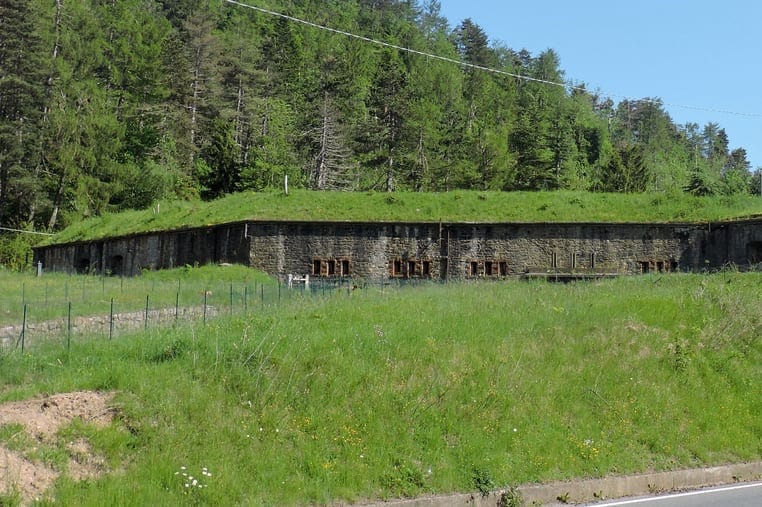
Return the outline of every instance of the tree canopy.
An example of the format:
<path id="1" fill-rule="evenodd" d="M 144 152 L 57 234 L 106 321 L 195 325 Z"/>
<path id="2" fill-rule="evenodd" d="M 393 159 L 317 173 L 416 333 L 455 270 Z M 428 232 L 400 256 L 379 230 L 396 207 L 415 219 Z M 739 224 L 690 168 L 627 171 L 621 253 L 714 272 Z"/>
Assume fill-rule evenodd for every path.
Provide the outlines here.
<path id="1" fill-rule="evenodd" d="M 683 191 L 701 195 L 758 191 L 759 177 L 753 178 L 744 148 L 730 148 L 726 132 L 717 123 L 675 125 L 658 98 L 615 101 L 564 81 L 559 55 L 550 49 L 537 55 L 491 43 L 488 34 L 469 18 L 452 27 L 441 14 L 438 0 L 398 0 L 268 1 L 268 8 L 297 18 L 398 46 L 504 72 L 491 72 L 376 44 L 219 0 L 5 0 L 0 7 L 0 227 L 55 230 L 84 217 L 108 211 L 145 208 L 160 198 L 214 198 L 231 192 L 280 186 L 286 174 L 292 186 L 315 189 L 444 191 L 456 189 L 511 190 L 565 189 L 620 192 Z"/>

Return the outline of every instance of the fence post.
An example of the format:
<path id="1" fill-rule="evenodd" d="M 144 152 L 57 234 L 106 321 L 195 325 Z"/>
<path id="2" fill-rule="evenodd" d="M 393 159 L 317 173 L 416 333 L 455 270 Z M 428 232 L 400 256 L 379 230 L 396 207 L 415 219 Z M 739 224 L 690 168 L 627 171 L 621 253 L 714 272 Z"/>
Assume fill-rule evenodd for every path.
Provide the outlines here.
<path id="1" fill-rule="evenodd" d="M 20 334 L 21 349 L 22 355 L 25 347 L 25 339 L 27 319 L 27 305 L 28 304 L 24 303 L 23 310 L 23 315 L 21 335 Z"/>
<path id="2" fill-rule="evenodd" d="M 147 293 L 146 298 L 145 312 L 144 323 L 144 330 L 147 330 L 148 325 L 149 307 L 149 296 Z"/>
<path id="3" fill-rule="evenodd" d="M 114 320 L 114 300 L 115 299 L 111 298 L 110 303 L 110 307 L 109 328 L 109 340 L 111 340 L 113 336 Z"/>
<path id="4" fill-rule="evenodd" d="M 207 304 L 208 290 L 204 289 L 203 308 L 203 321 L 204 325 L 206 324 L 207 316 Z"/>
<path id="5" fill-rule="evenodd" d="M 233 305 L 234 293 L 233 284 L 231 281 L 230 286 L 230 313 L 232 316 L 233 312 Z"/>
<path id="6" fill-rule="evenodd" d="M 178 319 L 179 309 L 179 290 L 176 294 L 175 313 L 175 321 L 179 320 Z"/>
<path id="7" fill-rule="evenodd" d="M 248 289 L 248 285 L 244 285 L 244 296 L 243 301 L 244 315 L 248 314 L 247 313 L 247 307 Z"/>
<path id="8" fill-rule="evenodd" d="M 264 304 L 264 284 L 265 283 L 261 284 L 261 300 L 263 306 Z"/>
<path id="9" fill-rule="evenodd" d="M 71 333 L 72 329 L 71 320 L 71 310 L 72 306 L 70 301 L 68 302 L 67 323 L 67 350 L 70 350 Z"/>

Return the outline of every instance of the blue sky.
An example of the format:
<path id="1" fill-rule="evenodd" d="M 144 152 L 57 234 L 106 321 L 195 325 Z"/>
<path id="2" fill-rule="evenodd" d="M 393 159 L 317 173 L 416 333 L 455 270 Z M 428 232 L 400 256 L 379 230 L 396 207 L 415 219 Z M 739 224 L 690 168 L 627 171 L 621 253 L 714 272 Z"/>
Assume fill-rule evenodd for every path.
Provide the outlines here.
<path id="1" fill-rule="evenodd" d="M 753 169 L 762 166 L 762 38 L 759 25 L 762 20 L 762 3 L 751 0 L 729 0 L 710 2 L 703 0 L 641 0 L 634 2 L 591 0 L 570 1 L 566 0 L 440 0 L 443 14 L 453 27 L 468 17 L 483 28 L 492 42 L 500 42 L 513 50 L 528 49 L 534 56 L 551 47 L 559 55 L 566 79 L 599 91 L 617 102 L 623 99 L 660 98 L 674 121 L 679 124 L 694 122 L 702 126 L 709 122 L 718 123 L 728 134 L 731 149 L 744 147 Z M 720 111 L 743 113 L 753 116 L 730 114 Z"/>

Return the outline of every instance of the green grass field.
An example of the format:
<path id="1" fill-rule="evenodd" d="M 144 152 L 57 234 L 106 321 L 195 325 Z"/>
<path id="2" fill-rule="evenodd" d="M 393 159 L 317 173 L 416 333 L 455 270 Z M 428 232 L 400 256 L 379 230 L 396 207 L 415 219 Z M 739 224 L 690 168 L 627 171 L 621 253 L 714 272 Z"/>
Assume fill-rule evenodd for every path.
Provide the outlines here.
<path id="1" fill-rule="evenodd" d="M 293 505 L 394 498 L 431 493 L 486 490 L 525 483 L 756 460 L 762 456 L 762 320 L 757 307 L 762 274 L 725 272 L 711 275 L 640 276 L 602 282 L 561 285 L 530 282 L 472 283 L 333 293 L 324 297 L 298 297 L 242 315 L 133 334 L 109 342 L 99 338 L 77 341 L 70 350 L 51 345 L 0 356 L 0 400 L 17 400 L 36 394 L 88 389 L 116 392 L 117 418 L 110 428 L 97 430 L 81 423 L 61 433 L 61 440 L 83 432 L 115 472 L 101 478 L 77 483 L 64 478 L 58 481 L 54 500 L 61 505 Z M 206 466 L 205 488 L 187 488 L 177 473 L 183 467 L 199 476 Z"/>
<path id="2" fill-rule="evenodd" d="M 208 203 L 183 201 L 161 202 L 152 209 L 105 215 L 74 224 L 46 241 L 52 243 L 60 243 L 142 232 L 200 226 L 243 220 L 336 220 L 412 222 L 437 222 L 441 221 L 466 222 L 703 222 L 762 215 L 762 200 L 758 196 L 694 197 L 687 194 L 612 194 L 564 191 L 552 192 L 492 192 L 458 191 L 443 193 L 377 193 L 321 192 L 294 190 L 287 195 L 277 192 L 261 193 L 247 192 L 235 194 Z"/>
<path id="3" fill-rule="evenodd" d="M 109 315 L 112 300 L 116 312 L 138 311 L 145 308 L 147 297 L 150 308 L 192 307 L 202 304 L 206 293 L 207 304 L 229 313 L 232 305 L 234 312 L 241 312 L 247 303 L 258 304 L 264 289 L 268 301 L 277 295 L 277 281 L 267 275 L 250 268 L 239 265 L 219 266 L 211 265 L 193 268 L 187 267 L 169 270 L 147 271 L 137 277 L 79 276 L 49 272 L 38 278 L 29 274 L 0 269 L 0 326 L 18 324 L 22 321 L 26 304 L 28 322 L 37 322 L 67 317 L 69 302 L 75 316 Z"/>

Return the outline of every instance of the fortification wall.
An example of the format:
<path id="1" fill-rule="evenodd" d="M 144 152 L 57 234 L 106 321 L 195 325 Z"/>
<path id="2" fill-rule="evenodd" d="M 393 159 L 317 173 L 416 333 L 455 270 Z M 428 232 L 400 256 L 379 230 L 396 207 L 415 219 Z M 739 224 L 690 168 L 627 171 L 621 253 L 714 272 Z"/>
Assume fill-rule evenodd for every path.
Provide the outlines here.
<path id="1" fill-rule="evenodd" d="M 89 242 L 81 242 L 35 248 L 35 263 L 42 262 L 44 269 L 61 272 L 96 273 L 106 273 L 115 275 L 134 276 L 144 269 L 166 269 L 180 266 L 223 262 L 248 264 L 249 243 L 245 235 L 246 223 L 234 223 L 219 226 L 140 234 L 110 238 Z"/>
<path id="2" fill-rule="evenodd" d="M 439 224 L 319 223 L 297 223 L 254 223 L 249 225 L 251 240 L 251 266 L 273 274 L 293 274 L 317 276 L 351 276 L 367 279 L 380 279 L 395 276 L 412 276 L 441 277 L 438 263 L 439 253 Z"/>
<path id="3" fill-rule="evenodd" d="M 322 277 L 350 276 L 362 279 L 410 278 L 457 279 L 476 277 L 501 277 L 540 273 L 633 274 L 652 271 L 696 271 L 732 263 L 742 267 L 762 262 L 762 219 L 715 224 L 620 224 L 526 223 L 464 224 L 253 221 L 105 239 L 98 241 L 47 246 L 35 249 L 35 262 L 42 261 L 44 270 L 108 273 L 131 276 L 143 269 L 164 269 L 178 266 L 223 262 L 246 264 L 282 278 L 289 274 Z"/>
<path id="4" fill-rule="evenodd" d="M 289 273 L 324 277 L 352 275 L 359 278 L 376 279 L 400 277 L 459 278 L 520 276 L 526 273 L 596 273 L 631 274 L 652 271 L 695 270 L 704 264 L 705 227 L 695 225 L 647 224 L 424 224 L 282 223 L 278 224 L 250 224 L 252 266 L 270 273 L 281 274 Z"/>
<path id="5" fill-rule="evenodd" d="M 762 263 L 762 220 L 748 220 L 746 221 L 737 221 L 714 224 L 708 227 L 706 246 L 708 264 L 712 266 L 720 266 L 726 264 L 742 266 L 754 265 Z"/>
<path id="6" fill-rule="evenodd" d="M 703 238 L 703 229 L 691 225 L 602 224 L 498 224 L 492 225 L 455 226 L 451 228 L 449 256 L 452 260 L 451 273 L 456 277 L 481 275 L 494 277 L 496 266 L 499 274 L 502 262 L 509 275 L 544 272 L 633 274 L 648 271 L 692 270 L 699 264 L 702 256 L 700 245 Z"/>

